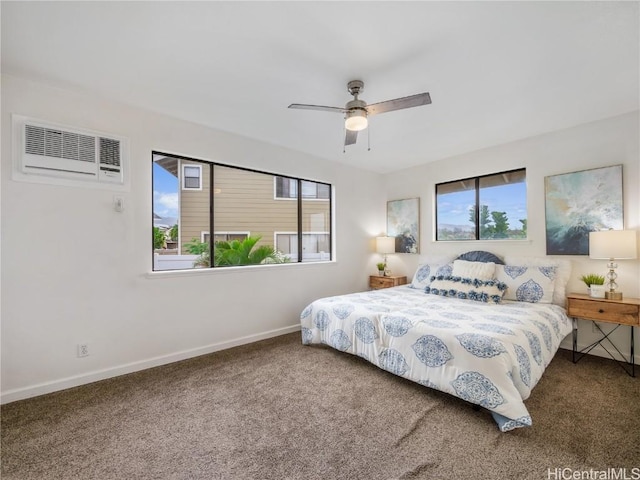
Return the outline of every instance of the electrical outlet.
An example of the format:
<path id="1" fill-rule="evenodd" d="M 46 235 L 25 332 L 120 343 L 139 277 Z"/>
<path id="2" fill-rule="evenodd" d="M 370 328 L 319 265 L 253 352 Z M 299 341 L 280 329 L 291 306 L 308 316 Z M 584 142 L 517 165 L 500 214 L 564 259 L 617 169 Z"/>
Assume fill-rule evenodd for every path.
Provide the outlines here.
<path id="1" fill-rule="evenodd" d="M 80 357 L 85 357 L 89 355 L 89 345 L 85 343 L 86 344 L 78 344 L 77 347 L 77 357 L 82 358 Z"/>

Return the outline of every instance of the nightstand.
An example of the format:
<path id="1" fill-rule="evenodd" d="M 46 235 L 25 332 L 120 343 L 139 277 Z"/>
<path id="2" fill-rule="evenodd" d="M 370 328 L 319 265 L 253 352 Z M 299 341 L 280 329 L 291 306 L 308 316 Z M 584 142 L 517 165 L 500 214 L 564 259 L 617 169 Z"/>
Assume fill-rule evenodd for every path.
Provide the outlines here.
<path id="1" fill-rule="evenodd" d="M 614 300 L 599 298 L 593 298 L 588 295 L 571 293 L 567 295 L 567 311 L 569 316 L 582 319 L 591 320 L 597 331 L 604 336 L 578 352 L 577 345 L 577 323 L 574 319 L 573 332 L 573 362 L 576 363 L 596 346 L 600 345 L 614 360 L 618 361 L 626 372 L 635 378 L 634 347 L 634 333 L 633 328 L 640 325 L 640 299 L 632 298 L 625 298 L 621 300 Z M 629 361 L 613 343 L 609 337 L 613 332 L 623 325 L 628 325 L 630 329 L 630 356 Z M 623 363 L 617 358 L 601 343 L 605 340 L 610 344 L 624 361 Z M 612 330 L 606 333 L 601 328 L 599 323 L 617 324 Z M 630 366 L 630 371 L 626 368 Z"/>
<path id="2" fill-rule="evenodd" d="M 387 276 L 371 275 L 369 279 L 369 287 L 374 290 L 388 288 L 407 284 L 407 276 Z"/>

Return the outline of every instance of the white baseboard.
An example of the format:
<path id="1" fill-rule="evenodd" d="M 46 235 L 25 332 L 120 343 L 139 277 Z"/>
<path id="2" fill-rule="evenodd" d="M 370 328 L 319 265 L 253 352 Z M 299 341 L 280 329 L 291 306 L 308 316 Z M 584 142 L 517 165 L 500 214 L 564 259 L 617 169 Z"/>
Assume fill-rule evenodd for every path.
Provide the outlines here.
<path id="1" fill-rule="evenodd" d="M 0 404 L 4 404 L 91 383 L 183 360 L 227 349 L 294 332 L 300 330 L 300 324 L 290 326 L 239 338 L 194 349 L 182 351 L 110 368 L 70 377 L 12 390 L 0 393 Z"/>

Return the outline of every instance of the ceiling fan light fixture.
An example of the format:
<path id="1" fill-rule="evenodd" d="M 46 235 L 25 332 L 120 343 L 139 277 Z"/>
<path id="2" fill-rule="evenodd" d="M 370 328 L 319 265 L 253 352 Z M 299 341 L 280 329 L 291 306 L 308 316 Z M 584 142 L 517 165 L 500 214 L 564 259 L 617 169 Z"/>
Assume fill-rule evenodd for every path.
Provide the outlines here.
<path id="1" fill-rule="evenodd" d="M 345 129 L 353 131 L 360 131 L 365 129 L 368 125 L 367 115 L 365 110 L 359 109 L 347 112 L 345 123 Z"/>

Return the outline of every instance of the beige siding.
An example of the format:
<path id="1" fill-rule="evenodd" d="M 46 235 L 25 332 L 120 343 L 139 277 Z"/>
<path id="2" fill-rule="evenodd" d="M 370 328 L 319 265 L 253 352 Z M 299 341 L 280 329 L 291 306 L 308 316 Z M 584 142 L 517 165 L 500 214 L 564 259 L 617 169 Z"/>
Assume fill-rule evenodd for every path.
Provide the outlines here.
<path id="1" fill-rule="evenodd" d="M 297 232 L 297 201 L 293 199 L 275 199 L 274 176 L 272 175 L 215 165 L 214 170 L 214 219 L 216 232 L 249 232 L 251 236 L 261 235 L 260 244 L 274 245 L 274 232 Z M 209 231 L 209 165 L 203 165 L 203 191 L 181 190 L 181 240 L 183 245 L 193 238 L 200 240 L 202 231 Z M 329 200 L 303 200 L 303 232 L 329 232 Z"/>

